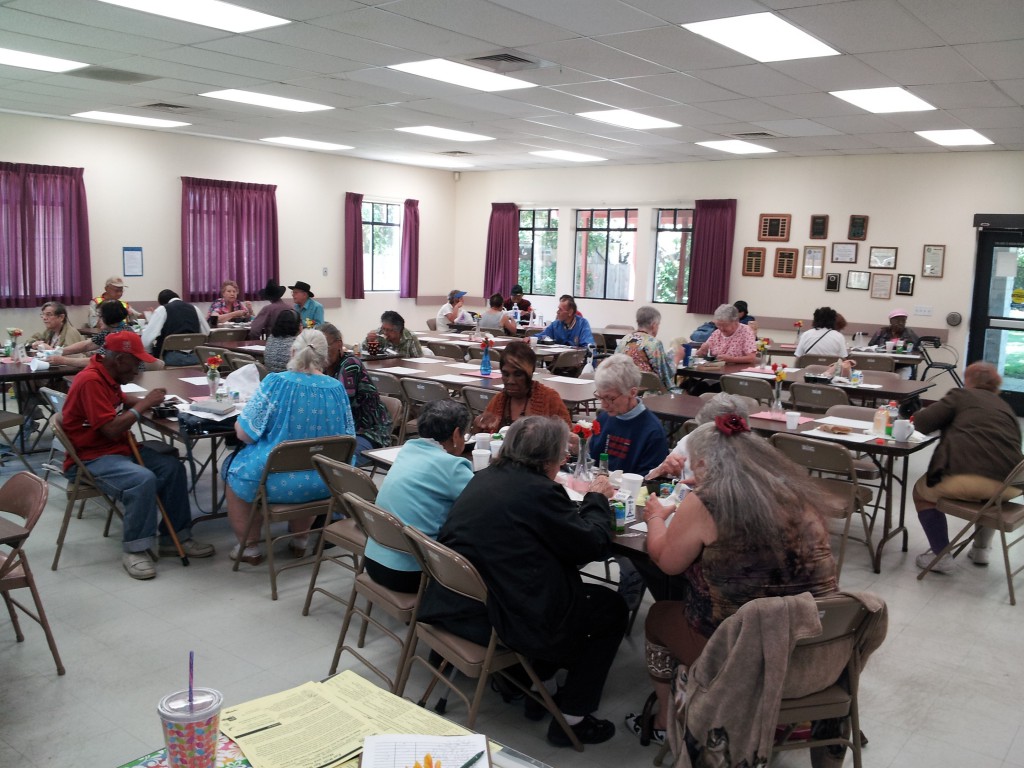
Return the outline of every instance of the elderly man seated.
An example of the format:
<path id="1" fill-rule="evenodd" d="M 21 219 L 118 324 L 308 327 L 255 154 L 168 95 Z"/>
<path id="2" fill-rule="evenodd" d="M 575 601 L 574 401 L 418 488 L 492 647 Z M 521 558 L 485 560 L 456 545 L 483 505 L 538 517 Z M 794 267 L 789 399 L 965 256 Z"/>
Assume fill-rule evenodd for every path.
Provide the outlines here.
<path id="1" fill-rule="evenodd" d="M 167 393 L 163 388 L 153 389 L 140 398 L 123 394 L 121 387 L 135 380 L 141 364 L 156 360 L 144 351 L 138 334 L 128 331 L 107 335 L 103 353 L 92 358 L 86 368 L 74 378 L 63 411 L 64 429 L 79 458 L 89 470 L 102 490 L 124 505 L 122 544 L 124 552 L 121 564 L 133 579 L 153 579 L 156 574 L 151 552 L 160 523 L 159 555 L 175 556 L 178 552 L 157 509 L 157 498 L 161 502 L 187 556 L 198 558 L 213 556 L 214 546 L 198 542 L 190 536 L 191 515 L 184 467 L 176 457 L 157 452 L 145 446 L 139 448 L 143 463 L 139 465 L 133 459 L 130 430 L 141 418 L 141 412 L 161 402 Z M 73 479 L 78 469 L 69 457 L 64 464 L 65 475 Z"/>
<path id="2" fill-rule="evenodd" d="M 389 310 L 382 313 L 380 327 L 375 331 L 370 331 L 360 347 L 364 353 L 369 353 L 369 344 L 377 343 L 381 351 L 392 351 L 401 357 L 422 357 L 424 353 L 420 342 L 416 336 L 406 328 L 405 320 L 398 312 Z"/>
<path id="3" fill-rule="evenodd" d="M 105 301 L 115 300 L 121 303 L 126 311 L 130 323 L 141 317 L 141 313 L 132 308 L 129 303 L 122 298 L 125 288 L 124 280 L 117 276 L 112 276 L 106 280 L 104 292 L 93 299 L 90 303 L 88 318 L 88 327 L 97 327 L 100 319 L 99 308 Z"/>
<path id="4" fill-rule="evenodd" d="M 570 296 L 566 295 L 560 299 L 556 315 L 556 319 L 545 328 L 542 335 L 553 339 L 555 343 L 578 347 L 585 347 L 595 344 L 589 321 L 577 313 L 577 306 L 575 300 Z"/>

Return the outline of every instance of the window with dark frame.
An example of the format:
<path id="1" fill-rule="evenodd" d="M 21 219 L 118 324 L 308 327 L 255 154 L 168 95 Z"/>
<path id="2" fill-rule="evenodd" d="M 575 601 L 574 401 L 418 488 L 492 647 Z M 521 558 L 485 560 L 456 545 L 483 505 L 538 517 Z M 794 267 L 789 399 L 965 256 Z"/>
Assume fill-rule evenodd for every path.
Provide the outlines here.
<path id="1" fill-rule="evenodd" d="M 636 238 L 638 226 L 638 208 L 617 208 L 613 209 L 579 209 L 576 213 L 576 239 L 573 292 L 576 297 L 621 300 L 632 300 L 634 293 L 634 265 Z"/>
<path id="2" fill-rule="evenodd" d="M 693 209 L 658 209 L 656 223 L 656 244 L 653 293 L 653 302 L 658 303 L 688 304 L 689 273 L 693 231 Z"/>
<path id="3" fill-rule="evenodd" d="M 518 282 L 522 287 L 525 294 L 555 296 L 557 263 L 558 229 L 558 209 L 519 209 L 519 251 Z"/>
<path id="4" fill-rule="evenodd" d="M 363 234 L 363 271 L 365 291 L 398 291 L 400 279 L 402 205 L 397 203 L 389 203 L 364 200 L 361 207 Z"/>

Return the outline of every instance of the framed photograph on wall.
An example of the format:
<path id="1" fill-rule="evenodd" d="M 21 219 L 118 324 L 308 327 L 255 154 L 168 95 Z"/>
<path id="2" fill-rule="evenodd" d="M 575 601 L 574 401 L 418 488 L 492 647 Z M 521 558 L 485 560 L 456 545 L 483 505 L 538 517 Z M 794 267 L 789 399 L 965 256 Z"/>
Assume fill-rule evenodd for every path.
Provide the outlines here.
<path id="1" fill-rule="evenodd" d="M 865 215 L 851 215 L 849 223 L 848 239 L 862 241 L 867 239 L 868 221 L 869 217 Z"/>
<path id="2" fill-rule="evenodd" d="M 809 239 L 828 239 L 828 231 L 829 215 L 812 215 L 810 218 L 810 230 Z"/>
<path id="3" fill-rule="evenodd" d="M 884 273 L 871 273 L 870 292 L 871 298 L 887 300 L 891 298 L 893 281 L 893 275 Z"/>
<path id="4" fill-rule="evenodd" d="M 847 277 L 846 288 L 854 290 L 869 290 L 871 273 L 866 271 L 856 271 L 852 270 L 847 273 Z"/>
<path id="5" fill-rule="evenodd" d="M 825 290 L 829 292 L 836 292 L 840 291 L 841 283 L 841 273 L 827 273 L 826 275 Z"/>
<path id="6" fill-rule="evenodd" d="M 824 275 L 823 271 L 825 254 L 826 249 L 824 245 L 804 246 L 804 255 L 802 277 L 808 279 L 822 279 Z"/>
<path id="7" fill-rule="evenodd" d="M 911 274 L 899 274 L 897 277 L 895 294 L 898 295 L 912 296 L 914 291 L 915 276 Z"/>
<path id="8" fill-rule="evenodd" d="M 945 245 L 925 245 L 923 251 L 922 277 L 933 277 L 942 278 L 944 269 Z"/>
<path id="9" fill-rule="evenodd" d="M 869 268 L 882 269 L 896 269 L 897 247 L 871 247 L 869 250 Z"/>
<path id="10" fill-rule="evenodd" d="M 831 261 L 834 263 L 857 263 L 857 243 L 847 242 L 834 242 L 832 245 L 832 256 Z"/>

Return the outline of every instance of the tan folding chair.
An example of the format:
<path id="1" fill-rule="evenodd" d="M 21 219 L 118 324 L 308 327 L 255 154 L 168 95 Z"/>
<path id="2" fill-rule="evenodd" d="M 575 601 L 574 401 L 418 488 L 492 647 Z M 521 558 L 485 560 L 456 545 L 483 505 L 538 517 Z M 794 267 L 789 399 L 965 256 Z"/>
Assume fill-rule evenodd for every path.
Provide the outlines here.
<path id="1" fill-rule="evenodd" d="M 440 382 L 419 378 L 409 377 L 401 380 L 401 384 L 405 397 L 405 408 L 402 419 L 402 430 L 400 436 L 400 443 L 404 443 L 407 436 L 410 431 L 418 434 L 418 428 L 414 417 L 419 407 L 428 402 L 439 400 L 450 399 L 451 396 L 446 386 Z"/>
<path id="2" fill-rule="evenodd" d="M 45 508 L 48 496 L 48 487 L 45 481 L 31 473 L 19 472 L 11 477 L 0 489 L 0 511 L 17 519 L 17 523 L 28 532 L 10 544 L 8 552 L 0 552 L 0 592 L 9 612 L 18 643 L 24 640 L 16 609 L 20 610 L 42 627 L 59 675 L 64 675 L 65 671 L 24 548 L 26 542 Z M 32 596 L 35 612 L 13 598 L 10 593 L 26 587 Z"/>
<path id="3" fill-rule="evenodd" d="M 436 318 L 430 318 L 426 320 L 426 324 L 429 330 L 436 332 L 437 328 Z"/>
<path id="4" fill-rule="evenodd" d="M 321 532 L 309 586 L 302 612 L 304 616 L 308 615 L 314 593 L 318 592 L 344 605 L 348 604 L 347 599 L 316 585 L 321 566 L 324 561 L 331 562 L 355 574 L 359 572 L 367 535 L 359 527 L 351 513 L 349 504 L 344 498 L 345 492 L 352 492 L 369 501 L 375 501 L 377 489 L 370 477 L 361 470 L 344 463 L 335 461 L 324 456 L 314 456 L 313 464 L 330 491 L 334 502 L 333 510 L 345 515 L 343 519 L 327 522 Z M 335 545 L 327 549 L 327 544 Z"/>
<path id="5" fill-rule="evenodd" d="M 56 455 L 64 453 L 63 445 L 54 432 L 48 456 L 42 465 L 43 473 L 43 479 L 48 481 L 51 471 L 62 475 L 63 460 Z M 67 398 L 67 393 L 47 387 L 40 387 L 39 392 L 52 412 L 48 425 L 51 430 L 56 416 L 61 413 Z"/>
<path id="6" fill-rule="evenodd" d="M 67 531 L 76 503 L 80 505 L 78 516 L 81 520 L 84 510 L 85 502 L 90 499 L 102 500 L 107 508 L 107 513 L 103 536 L 108 537 L 112 519 L 115 513 L 119 518 L 123 516 L 115 501 L 98 487 L 94 478 L 79 458 L 72 444 L 63 429 L 62 414 L 57 414 L 52 423 L 55 440 L 59 440 L 68 456 L 76 467 L 76 474 L 74 480 L 69 482 L 66 489 L 67 504 L 56 544 L 56 549 L 50 570 L 57 569 Z"/>
<path id="7" fill-rule="evenodd" d="M 790 385 L 790 401 L 793 409 L 799 411 L 819 414 L 824 413 L 831 407 L 837 405 L 849 405 L 849 398 L 844 390 L 830 385 L 795 382 Z"/>
<path id="8" fill-rule="evenodd" d="M 223 375 L 227 375 L 231 370 L 226 357 L 226 349 L 204 345 L 200 345 L 195 347 L 194 351 L 202 365 L 206 366 L 206 360 L 213 356 L 220 356 L 223 362 L 218 368 L 219 372 Z"/>
<path id="9" fill-rule="evenodd" d="M 767 380 L 753 377 L 729 374 L 721 376 L 721 383 L 722 391 L 729 394 L 746 396 L 763 404 L 770 404 L 774 397 L 773 386 Z"/>
<path id="10" fill-rule="evenodd" d="M 411 653 L 416 625 L 416 616 L 427 580 L 425 573 L 421 573 L 418 590 L 414 593 L 397 592 L 378 584 L 364 570 L 365 561 L 361 561 L 361 566 L 354 583 L 330 669 L 330 674 L 335 674 L 342 652 L 348 651 L 387 683 L 390 691 L 399 695 L 404 685 L 403 676 L 407 654 Z M 343 495 L 353 515 L 367 536 L 384 547 L 409 554 L 415 554 L 403 530 L 403 523 L 392 514 L 352 492 Z M 399 660 L 392 678 L 357 649 L 363 647 L 368 625 L 372 625 L 399 646 Z M 370 614 L 375 605 L 393 619 L 408 625 L 403 636 Z M 354 615 L 360 617 L 363 622 L 356 648 L 344 642 Z M 363 597 L 365 605 L 361 609 L 356 600 Z"/>
<path id="11" fill-rule="evenodd" d="M 953 499 L 940 498 L 937 507 L 940 512 L 966 521 L 965 525 L 933 559 L 917 577 L 920 581 L 946 553 L 952 552 L 954 558 L 972 541 L 978 528 L 990 528 L 998 532 L 1002 551 L 1011 606 L 1016 604 L 1013 579 L 1024 567 L 1012 568 L 1009 557 L 1009 549 L 1024 539 L 1024 534 L 1008 541 L 1007 534 L 1016 532 L 1024 523 L 1024 503 L 1015 500 L 1024 492 L 1024 461 L 1021 461 L 1007 476 L 998 492 L 984 502 L 972 502 Z"/>
<path id="12" fill-rule="evenodd" d="M 307 533 L 297 533 L 287 532 L 274 536 L 271 526 L 276 523 L 329 514 L 332 504 L 332 497 L 329 492 L 322 498 L 295 504 L 272 502 L 267 498 L 267 484 L 272 474 L 309 471 L 314 470 L 313 457 L 323 454 L 339 462 L 348 463 L 354 452 L 356 443 L 355 436 L 338 436 L 285 441 L 277 445 L 268 457 L 257 492 L 252 504 L 247 529 L 251 530 L 257 519 L 261 520 L 273 600 L 277 600 L 277 574 L 288 569 L 305 565 L 310 562 L 307 557 L 278 568 L 275 563 L 274 545 L 277 541 L 288 540 Z M 238 571 L 244 549 L 240 546 L 232 570 Z"/>
<path id="13" fill-rule="evenodd" d="M 244 328 L 218 328 L 212 328 L 207 338 L 209 342 L 224 342 L 243 341 L 248 338 L 248 329 Z"/>
<path id="14" fill-rule="evenodd" d="M 838 535 L 840 540 L 836 569 L 837 582 L 840 576 L 852 519 L 855 514 L 860 514 L 864 531 L 864 542 L 867 547 L 870 559 L 872 552 L 870 519 L 865 510 L 874 495 L 869 488 L 859 485 L 853 458 L 847 448 L 837 443 L 784 433 L 776 433 L 770 437 L 771 444 L 785 456 L 795 463 L 819 475 L 813 478 L 816 485 L 820 487 L 822 494 L 819 504 L 824 514 L 831 518 L 843 521 L 842 530 Z M 834 505 L 827 502 L 833 498 L 837 501 Z"/>
<path id="15" fill-rule="evenodd" d="M 492 399 L 499 393 L 495 390 L 472 386 L 465 386 L 462 390 L 462 396 L 468 407 L 473 418 L 484 412 Z"/>
<path id="16" fill-rule="evenodd" d="M 20 446 L 21 432 L 22 427 L 25 423 L 25 415 L 0 410 L 0 434 L 9 446 L 12 453 L 16 455 L 29 472 L 34 471 L 28 462 Z"/>
<path id="17" fill-rule="evenodd" d="M 796 368 L 805 368 L 809 366 L 827 366 L 835 363 L 836 358 L 828 356 L 815 354 L 806 354 L 796 358 Z"/>
<path id="18" fill-rule="evenodd" d="M 743 395 L 734 395 L 734 397 L 738 397 L 746 406 L 749 414 L 756 413 L 760 408 L 760 404 L 756 399 Z M 708 401 L 715 397 L 717 393 L 713 392 L 706 392 L 699 395 L 699 400 Z"/>
<path id="19" fill-rule="evenodd" d="M 432 350 L 437 357 L 448 358 L 460 362 L 464 362 L 466 358 L 466 349 L 462 346 L 445 342 L 428 342 L 427 347 Z"/>
<path id="20" fill-rule="evenodd" d="M 489 356 L 491 360 L 493 370 L 497 372 L 501 364 L 502 354 L 500 349 L 494 348 L 489 349 Z M 469 362 L 482 359 L 483 353 L 483 349 L 478 345 L 475 344 L 469 347 Z"/>
<path id="21" fill-rule="evenodd" d="M 526 657 L 502 645 L 496 631 L 492 628 L 488 646 L 482 646 L 427 623 L 417 622 L 415 628 L 415 641 L 410 645 L 397 694 L 402 696 L 413 663 L 418 662 L 430 672 L 432 679 L 419 702 L 423 707 L 437 683 L 441 682 L 462 699 L 468 710 L 467 727 L 473 728 L 482 698 L 491 674 L 499 676 L 545 707 L 559 724 L 577 751 L 583 751 L 583 747 L 540 680 Z M 486 604 L 488 589 L 473 564 L 457 552 L 435 541 L 415 528 L 406 525 L 404 531 L 423 570 L 440 585 L 458 594 Z M 472 701 L 444 675 L 448 666 L 453 666 L 468 677 L 477 681 Z M 433 667 L 428 660 L 414 654 L 417 642 L 422 642 L 444 660 L 439 668 Z M 529 677 L 535 690 L 531 690 L 504 670 L 520 664 Z"/>
<path id="22" fill-rule="evenodd" d="M 664 394 L 668 393 L 668 389 L 660 378 L 656 373 L 648 371 L 641 371 L 641 376 L 640 391 L 644 394 Z"/>
<path id="23" fill-rule="evenodd" d="M 161 349 L 161 359 L 166 363 L 165 357 L 167 352 L 172 351 L 177 351 L 189 353 L 193 353 L 196 347 L 204 344 L 206 340 L 206 335 L 201 333 L 195 334 L 172 334 L 165 337 Z M 173 367 L 184 367 L 182 366 L 170 366 Z"/>
<path id="24" fill-rule="evenodd" d="M 848 358 L 854 362 L 854 369 L 888 372 L 895 372 L 895 361 L 893 357 L 888 355 L 881 355 L 859 354 L 853 353 Z"/>
<path id="25" fill-rule="evenodd" d="M 549 372 L 553 375 L 557 375 L 575 378 L 579 378 L 586 363 L 587 350 L 570 350 L 560 353 L 548 367 Z"/>
<path id="26" fill-rule="evenodd" d="M 402 425 L 402 415 L 404 407 L 402 400 L 398 398 L 386 395 L 379 395 L 380 399 L 388 411 L 392 426 L 391 435 L 392 443 L 399 444 L 399 437 Z M 375 463 L 374 470 L 378 466 Z M 371 471 L 371 477 L 375 473 Z"/>
<path id="27" fill-rule="evenodd" d="M 233 371 L 250 364 L 256 364 L 258 361 L 254 356 L 236 351 L 228 350 L 223 350 L 222 355 L 227 364 L 229 369 Z"/>

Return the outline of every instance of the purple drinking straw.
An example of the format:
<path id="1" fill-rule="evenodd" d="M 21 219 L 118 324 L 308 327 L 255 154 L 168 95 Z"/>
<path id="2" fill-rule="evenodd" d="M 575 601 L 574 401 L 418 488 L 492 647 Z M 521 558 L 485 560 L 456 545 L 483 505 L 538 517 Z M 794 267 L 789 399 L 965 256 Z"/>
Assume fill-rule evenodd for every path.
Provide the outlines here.
<path id="1" fill-rule="evenodd" d="M 188 694 L 189 710 L 192 714 L 194 707 L 193 689 L 194 671 L 194 651 L 190 651 L 189 656 L 189 685 Z"/>

